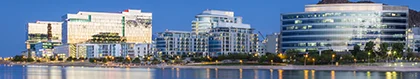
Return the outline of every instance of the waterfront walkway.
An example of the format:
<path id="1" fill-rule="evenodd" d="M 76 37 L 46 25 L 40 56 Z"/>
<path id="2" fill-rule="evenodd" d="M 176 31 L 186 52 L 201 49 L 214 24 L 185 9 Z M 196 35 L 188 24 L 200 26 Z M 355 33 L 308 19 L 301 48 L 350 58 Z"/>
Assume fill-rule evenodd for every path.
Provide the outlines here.
<path id="1" fill-rule="evenodd" d="M 291 70 L 330 70 L 347 71 L 396 71 L 407 72 L 416 71 L 420 71 L 420 67 L 391 67 L 373 66 L 331 66 L 333 65 L 327 66 L 328 65 L 320 66 L 295 66 L 289 65 L 291 66 L 162 66 L 157 68 L 161 68 L 199 68 L 204 69 L 208 68 L 213 69 L 251 69 L 272 69 Z"/>
<path id="2" fill-rule="evenodd" d="M 362 64 L 356 65 L 337 65 L 339 66 L 331 65 L 307 65 L 309 66 L 295 65 L 280 66 L 272 65 L 228 65 L 230 66 L 222 65 L 206 65 L 202 66 L 192 65 L 162 65 L 164 64 L 158 65 L 121 65 L 115 64 L 113 65 L 95 64 L 85 62 L 83 63 L 77 62 L 79 63 L 8 63 L 11 65 L 30 65 L 51 66 L 72 66 L 93 67 L 106 67 L 127 68 L 170 68 L 195 69 L 247 69 L 271 69 L 292 70 L 326 70 L 347 71 L 392 71 L 409 72 L 420 71 L 420 64 L 414 63 L 378 63 L 373 66 L 361 65 Z"/>

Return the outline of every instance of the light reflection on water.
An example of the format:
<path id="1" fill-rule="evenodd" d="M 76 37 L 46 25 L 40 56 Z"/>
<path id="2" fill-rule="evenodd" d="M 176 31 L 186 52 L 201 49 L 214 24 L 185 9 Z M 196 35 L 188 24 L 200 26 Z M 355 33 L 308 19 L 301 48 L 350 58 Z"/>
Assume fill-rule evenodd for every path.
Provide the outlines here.
<path id="1" fill-rule="evenodd" d="M 77 67 L 46 66 L 10 66 L 0 65 L 0 79 L 418 79 L 418 72 L 401 72 L 389 71 L 385 72 L 371 71 L 327 71 L 305 70 L 290 70 L 268 69 L 213 69 L 209 68 L 205 69 L 191 69 L 169 68 L 108 68 Z"/>

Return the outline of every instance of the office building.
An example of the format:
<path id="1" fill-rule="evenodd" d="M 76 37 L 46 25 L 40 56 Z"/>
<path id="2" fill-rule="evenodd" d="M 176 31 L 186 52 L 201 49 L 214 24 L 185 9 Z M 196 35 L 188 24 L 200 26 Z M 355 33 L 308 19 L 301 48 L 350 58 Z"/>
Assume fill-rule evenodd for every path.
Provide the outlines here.
<path id="1" fill-rule="evenodd" d="M 49 33 L 50 31 L 51 35 L 50 40 L 52 42 L 61 42 L 62 38 L 62 22 L 43 21 L 42 21 L 37 21 L 34 23 L 28 23 L 27 26 L 26 33 L 27 31 L 26 43 L 26 49 L 33 50 L 35 50 L 35 45 L 38 43 L 44 42 L 48 42 L 49 40 L 48 32 Z M 51 27 L 50 29 L 48 28 Z"/>
<path id="2" fill-rule="evenodd" d="M 303 52 L 307 52 L 307 50 L 324 50 L 345 51 L 352 50 L 353 46 L 357 45 L 364 46 L 367 42 L 371 41 L 375 41 L 381 43 L 406 43 L 406 30 L 408 27 L 408 15 L 409 10 L 407 6 L 402 6 L 388 5 L 380 3 L 364 2 L 354 2 L 350 3 L 346 2 L 344 3 L 327 3 L 307 5 L 305 7 L 305 12 L 291 13 L 287 13 L 283 14 L 281 19 L 282 23 L 281 29 L 282 41 L 282 51 L 293 49 Z"/>
<path id="3" fill-rule="evenodd" d="M 91 36 L 103 32 L 117 33 L 121 36 L 125 38 L 127 43 L 152 43 L 152 13 L 141 12 L 141 10 L 126 10 L 120 13 L 104 12 L 87 12 L 81 11 L 76 14 L 66 14 L 63 18 L 64 21 L 63 26 L 63 42 L 71 44 L 79 43 L 83 43 L 91 39 Z"/>
<path id="4" fill-rule="evenodd" d="M 49 57 L 54 56 L 53 50 L 54 52 L 54 47 L 62 45 L 61 42 L 42 42 L 35 44 L 33 52 L 34 50 L 35 52 L 35 56 L 38 57 Z"/>
<path id="5" fill-rule="evenodd" d="M 64 21 L 62 25 L 63 31 L 63 43 L 68 44 L 69 46 L 69 50 L 70 56 L 75 56 L 80 54 L 76 54 L 77 44 L 82 44 L 88 41 L 93 38 L 92 36 L 97 34 L 104 33 L 118 33 L 118 37 L 119 36 L 125 39 L 125 43 L 152 43 L 152 13 L 144 12 L 140 10 L 126 10 L 122 12 L 89 12 L 81 11 L 76 14 L 67 14 L 62 17 Z"/>

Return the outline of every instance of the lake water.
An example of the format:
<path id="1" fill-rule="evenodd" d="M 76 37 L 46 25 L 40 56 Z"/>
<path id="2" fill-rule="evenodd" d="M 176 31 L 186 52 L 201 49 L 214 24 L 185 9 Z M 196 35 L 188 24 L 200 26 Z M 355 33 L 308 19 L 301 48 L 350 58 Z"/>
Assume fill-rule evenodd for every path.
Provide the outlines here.
<path id="1" fill-rule="evenodd" d="M 153 69 L 155 68 L 103 68 L 81 67 L 71 67 L 49 66 L 14 66 L 0 65 L 0 79 L 419 79 L 419 72 L 395 72 L 391 71 L 389 72 L 367 71 L 326 71 L 304 70 L 289 70 L 267 69 L 190 69 L 168 68 L 163 69 L 161 68 Z"/>

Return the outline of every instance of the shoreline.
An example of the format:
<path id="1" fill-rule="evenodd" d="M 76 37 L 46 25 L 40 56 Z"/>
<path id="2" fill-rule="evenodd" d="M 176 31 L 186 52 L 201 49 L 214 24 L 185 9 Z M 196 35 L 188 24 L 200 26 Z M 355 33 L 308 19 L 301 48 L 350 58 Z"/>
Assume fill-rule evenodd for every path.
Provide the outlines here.
<path id="1" fill-rule="evenodd" d="M 159 67 L 162 68 L 172 68 L 191 69 L 270 69 L 289 70 L 319 70 L 323 71 L 328 70 L 328 71 L 332 70 L 339 71 L 390 71 L 409 72 L 416 72 L 420 71 L 420 68 L 418 67 L 390 67 L 372 66 L 167 66 L 165 67 Z"/>
<path id="2" fill-rule="evenodd" d="M 269 69 L 290 70 L 325 70 L 346 71 L 389 71 L 410 72 L 418 72 L 420 71 L 420 67 L 394 67 L 374 66 L 362 66 L 346 65 L 336 66 L 330 65 L 306 66 L 296 65 L 280 66 L 276 66 L 256 65 L 249 66 L 243 65 L 223 66 L 212 66 L 206 65 L 202 66 L 184 65 L 106 65 L 102 64 L 84 63 L 34 63 L 11 63 L 3 65 L 14 65 L 31 66 L 29 65 L 38 66 L 58 66 L 67 67 L 71 66 L 80 67 L 98 67 L 109 68 L 107 67 L 116 68 L 170 68 L 191 69 Z"/>

